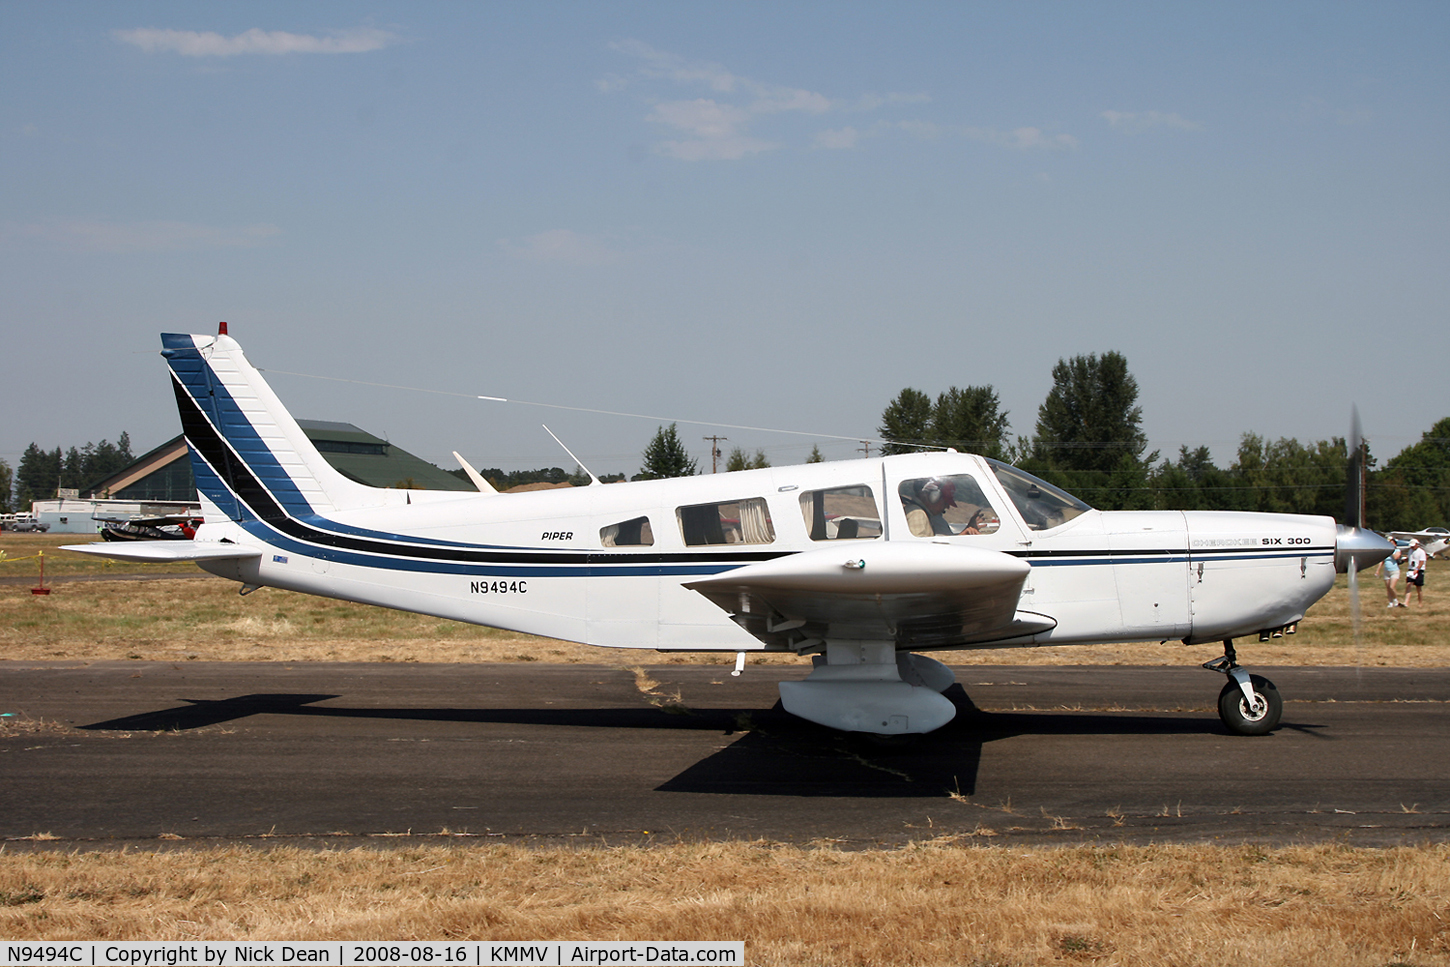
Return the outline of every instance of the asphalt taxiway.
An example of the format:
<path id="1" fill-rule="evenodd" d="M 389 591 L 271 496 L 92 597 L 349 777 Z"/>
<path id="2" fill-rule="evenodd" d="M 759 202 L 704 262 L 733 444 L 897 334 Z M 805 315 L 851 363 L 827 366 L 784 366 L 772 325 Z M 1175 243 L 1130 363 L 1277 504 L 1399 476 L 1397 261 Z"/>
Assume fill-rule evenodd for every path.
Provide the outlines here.
<path id="1" fill-rule="evenodd" d="M 644 672 L 593 665 L 488 664 L 118 663 L 0 664 L 0 831 L 8 849 L 263 840 L 335 846 L 429 840 L 623 843 L 685 839 L 757 839 L 867 847 L 954 835 L 985 842 L 1341 842 L 1369 845 L 1450 841 L 1450 669 L 1254 668 L 1276 682 L 1285 699 L 1283 726 L 1266 738 L 1233 737 L 1218 722 L 1214 704 L 1223 678 L 1195 668 L 962 666 L 949 696 L 960 710 L 948 727 L 909 742 L 882 744 L 816 727 L 780 710 L 776 684 L 805 676 L 805 667 L 754 666 L 735 679 L 728 666 L 648 665 Z"/>

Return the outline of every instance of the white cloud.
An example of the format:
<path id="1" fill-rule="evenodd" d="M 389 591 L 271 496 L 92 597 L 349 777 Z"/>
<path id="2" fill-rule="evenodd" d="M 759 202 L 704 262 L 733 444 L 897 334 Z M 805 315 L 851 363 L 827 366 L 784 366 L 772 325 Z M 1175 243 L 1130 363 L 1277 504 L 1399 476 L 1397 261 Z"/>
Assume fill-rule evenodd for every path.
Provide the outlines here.
<path id="1" fill-rule="evenodd" d="M 1047 135 L 1041 129 L 1034 127 L 1020 127 L 1008 132 L 979 128 L 965 128 L 964 133 L 969 137 L 983 142 L 1021 150 L 1043 149 L 1048 150 L 1072 150 L 1079 146 L 1079 140 L 1068 134 Z"/>
<path id="2" fill-rule="evenodd" d="M 1154 127 L 1167 127 L 1181 130 L 1194 131 L 1201 130 L 1201 125 L 1188 120 L 1173 112 L 1148 111 L 1144 112 L 1125 112 L 1109 110 L 1101 113 L 1100 117 L 1107 121 L 1112 128 L 1129 132 L 1135 132 Z"/>
<path id="3" fill-rule="evenodd" d="M 281 229 L 272 224 L 254 224 L 231 229 L 176 221 L 112 222 L 100 221 L 70 221 L 26 224 L 9 222 L 0 227 L 0 238 L 12 245 L 29 246 L 36 244 L 76 252 L 145 253 L 199 250 L 221 248 L 256 247 L 281 234 Z"/>
<path id="4" fill-rule="evenodd" d="M 763 140 L 749 135 L 746 130 L 754 115 L 751 110 L 709 99 L 697 99 L 690 101 L 676 101 L 657 104 L 646 120 L 667 125 L 691 137 L 686 140 L 665 140 L 654 145 L 657 153 L 680 160 L 691 161 L 739 160 L 744 157 L 779 148 L 779 144 Z"/>
<path id="5" fill-rule="evenodd" d="M 921 140 L 937 140 L 946 130 L 940 125 L 932 122 L 916 120 L 899 121 L 898 127 Z"/>
<path id="6" fill-rule="evenodd" d="M 913 104 L 928 103 L 932 100 L 928 94 L 922 93 L 911 94 L 893 93 L 882 96 L 874 94 L 863 95 L 851 108 L 855 111 L 874 111 L 884 106 L 896 104 Z"/>
<path id="7" fill-rule="evenodd" d="M 640 72 L 643 76 L 669 79 L 682 83 L 704 83 L 713 90 L 722 93 L 728 93 L 734 90 L 738 78 L 718 64 L 701 62 L 690 64 L 680 56 L 658 50 L 640 41 L 628 40 L 611 44 L 613 49 L 637 58 L 643 62 Z"/>
<path id="8" fill-rule="evenodd" d="M 660 142 L 654 147 L 657 153 L 680 160 L 691 161 L 738 160 L 746 156 L 776 149 L 780 144 L 742 135 L 732 137 Z"/>
<path id="9" fill-rule="evenodd" d="M 816 134 L 814 140 L 814 145 L 819 148 L 830 149 L 849 149 L 855 147 L 861 136 L 860 132 L 854 127 L 848 126 L 841 129 L 821 131 Z"/>
<path id="10" fill-rule="evenodd" d="M 932 122 L 914 120 L 899 122 L 898 126 L 921 140 L 936 140 L 946 136 L 953 135 L 984 143 L 1017 150 L 1045 150 L 1056 151 L 1076 149 L 1079 145 L 1078 139 L 1068 134 L 1048 135 L 1039 128 L 1026 126 L 1007 131 L 974 126 L 943 125 Z"/>
<path id="11" fill-rule="evenodd" d="M 733 160 L 781 148 L 786 142 L 767 140 L 756 135 L 751 128 L 771 117 L 778 131 L 790 116 L 872 112 L 891 106 L 929 103 L 930 96 L 923 93 L 865 94 L 853 101 L 839 100 L 809 89 L 767 83 L 736 74 L 715 62 L 691 61 L 634 39 L 612 43 L 611 48 L 638 61 L 635 71 L 628 77 L 611 74 L 594 83 L 601 92 L 610 93 L 627 88 L 658 88 L 658 82 L 708 88 L 710 96 L 687 100 L 656 98 L 645 120 L 672 128 L 676 136 L 654 144 L 655 153 L 686 161 Z M 951 135 L 1018 150 L 1069 151 L 1079 146 L 1076 138 L 1066 134 L 1049 134 L 1037 127 L 1022 127 L 1007 131 L 923 121 L 879 121 L 864 128 L 852 126 L 817 131 L 809 136 L 813 147 L 825 149 L 855 148 L 863 138 L 879 136 L 897 128 L 926 140 Z"/>
<path id="12" fill-rule="evenodd" d="M 499 245 L 513 257 L 535 262 L 553 262 L 583 266 L 597 266 L 617 263 L 623 258 L 622 254 L 596 238 L 567 229 L 554 229 L 531 235 L 519 240 L 506 239 L 500 240 Z"/>
<path id="13" fill-rule="evenodd" d="M 814 91 L 760 82 L 734 74 L 717 63 L 693 62 L 633 39 L 612 44 L 613 49 L 639 60 L 635 79 L 668 81 L 672 84 L 707 88 L 713 96 L 684 100 L 662 100 L 655 104 L 645 120 L 672 128 L 681 138 L 661 140 L 654 147 L 655 153 L 686 161 L 735 160 L 779 148 L 782 144 L 750 134 L 751 123 L 765 116 L 799 114 L 824 114 L 837 106 L 829 97 Z M 607 93 L 623 89 L 631 82 L 614 74 L 595 83 L 599 91 Z"/>
<path id="14" fill-rule="evenodd" d="M 782 88 L 761 88 L 757 91 L 758 99 L 749 106 L 752 113 L 760 114 L 790 111 L 801 111 L 818 114 L 831 110 L 833 106 L 832 101 L 823 95 L 806 90 Z"/>
<path id="15" fill-rule="evenodd" d="M 629 84 L 628 79 L 616 74 L 611 73 L 594 82 L 595 87 L 602 93 L 612 93 L 626 88 Z"/>
<path id="16" fill-rule="evenodd" d="M 692 101 L 677 101 L 658 104 L 646 120 L 668 124 L 698 137 L 726 139 L 737 137 L 748 122 L 751 116 L 748 111 L 709 99 L 697 99 Z"/>
<path id="17" fill-rule="evenodd" d="M 361 53 L 380 49 L 399 40 L 398 36 L 388 31 L 366 27 L 358 27 L 318 36 L 277 31 L 266 31 L 256 28 L 228 37 L 217 33 L 154 28 L 142 28 L 114 31 L 113 35 L 119 41 L 135 46 L 148 53 L 171 52 L 191 57 L 224 57 L 247 54 L 338 53 Z"/>

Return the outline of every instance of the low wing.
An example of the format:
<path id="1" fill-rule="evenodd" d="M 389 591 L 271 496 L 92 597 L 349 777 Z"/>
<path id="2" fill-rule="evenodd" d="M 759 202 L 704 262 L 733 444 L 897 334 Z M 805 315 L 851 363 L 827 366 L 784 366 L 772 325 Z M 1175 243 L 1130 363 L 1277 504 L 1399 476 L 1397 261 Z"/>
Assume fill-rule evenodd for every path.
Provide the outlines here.
<path id="1" fill-rule="evenodd" d="M 155 563 L 212 560 L 240 560 L 260 558 L 262 550 L 230 543 L 159 540 L 75 545 L 64 545 L 59 549 L 113 559 L 141 563 Z"/>
<path id="2" fill-rule="evenodd" d="M 1030 565 L 1019 559 L 997 551 L 935 543 L 916 544 L 878 542 L 833 546 L 753 564 L 683 584 L 729 613 L 736 622 L 769 645 L 797 650 L 812 639 L 892 640 L 901 648 L 939 648 L 1028 636 L 1053 628 L 1057 623 L 1051 617 L 1018 611 L 1017 605 Z"/>
<path id="3" fill-rule="evenodd" d="M 1398 541 L 1407 542 L 1413 539 L 1418 539 L 1428 555 L 1435 555 L 1445 550 L 1450 544 L 1450 535 L 1440 529 L 1426 529 L 1414 532 L 1401 531 L 1391 532 L 1388 536 Z"/>

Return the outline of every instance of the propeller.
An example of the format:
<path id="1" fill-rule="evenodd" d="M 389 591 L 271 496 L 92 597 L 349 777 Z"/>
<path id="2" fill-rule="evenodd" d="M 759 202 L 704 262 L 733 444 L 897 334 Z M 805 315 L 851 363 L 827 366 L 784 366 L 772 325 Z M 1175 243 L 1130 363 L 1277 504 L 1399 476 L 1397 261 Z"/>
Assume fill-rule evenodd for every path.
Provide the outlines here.
<path id="1" fill-rule="evenodd" d="M 1358 532 L 1362 531 L 1364 523 L 1364 497 L 1363 490 L 1364 450 L 1361 426 L 1357 406 L 1352 404 L 1350 437 L 1347 441 L 1349 450 L 1346 475 L 1344 524 Z M 1364 650 L 1361 607 L 1357 574 L 1359 569 L 1355 555 L 1351 555 L 1347 563 L 1348 585 L 1352 635 L 1355 646 L 1356 660 L 1356 679 L 1361 679 Z"/>
<path id="2" fill-rule="evenodd" d="M 1351 433 L 1348 441 L 1349 457 L 1347 469 L 1345 512 L 1343 520 L 1339 523 L 1336 540 L 1335 564 L 1337 572 L 1350 574 L 1352 596 L 1357 597 L 1356 573 L 1381 561 L 1393 551 L 1394 545 L 1378 534 L 1364 527 L 1364 446 L 1357 407 L 1353 407 L 1351 415 Z"/>
<path id="3" fill-rule="evenodd" d="M 1356 405 L 1352 406 L 1351 419 L 1351 430 L 1348 445 L 1349 454 L 1345 495 L 1346 501 L 1344 524 L 1360 529 L 1364 527 L 1364 497 L 1363 488 L 1364 466 L 1364 448 L 1360 420 Z"/>

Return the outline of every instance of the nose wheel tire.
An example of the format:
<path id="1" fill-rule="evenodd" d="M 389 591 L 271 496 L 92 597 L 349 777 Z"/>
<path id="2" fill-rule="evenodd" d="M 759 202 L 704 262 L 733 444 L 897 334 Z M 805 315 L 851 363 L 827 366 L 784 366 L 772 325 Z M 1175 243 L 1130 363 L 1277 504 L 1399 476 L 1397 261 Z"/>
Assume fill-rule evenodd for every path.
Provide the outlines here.
<path id="1" fill-rule="evenodd" d="M 1278 727 L 1282 712 L 1282 698 L 1272 682 L 1258 675 L 1250 675 L 1250 682 L 1255 701 L 1251 705 L 1237 682 L 1230 679 L 1221 692 L 1218 701 L 1219 714 L 1224 725 L 1235 734 L 1254 736 L 1267 734 Z"/>

